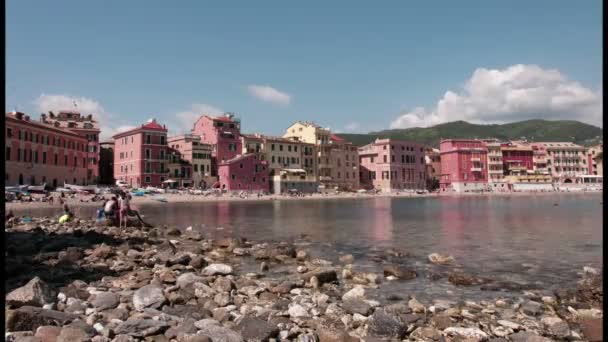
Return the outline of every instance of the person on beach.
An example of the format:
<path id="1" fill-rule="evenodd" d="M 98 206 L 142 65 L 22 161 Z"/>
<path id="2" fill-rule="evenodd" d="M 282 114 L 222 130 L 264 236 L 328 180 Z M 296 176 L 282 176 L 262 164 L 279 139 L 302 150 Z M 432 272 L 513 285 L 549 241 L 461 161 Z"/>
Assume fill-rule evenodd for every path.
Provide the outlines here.
<path id="1" fill-rule="evenodd" d="M 126 195 L 123 194 L 119 199 L 119 228 L 122 228 L 124 222 L 124 226 L 125 230 L 127 228 L 128 216 L 128 211 L 127 207 L 128 203 L 128 200 L 126 200 Z"/>
<path id="2" fill-rule="evenodd" d="M 106 201 L 104 205 L 104 213 L 106 217 L 106 219 L 111 221 L 112 223 L 116 222 L 117 208 L 117 198 L 113 195 L 110 200 Z"/>
<path id="3" fill-rule="evenodd" d="M 67 204 L 65 204 L 63 208 L 63 213 L 59 218 L 58 222 L 61 223 L 65 223 L 71 221 L 71 219 L 75 216 L 69 208 Z"/>

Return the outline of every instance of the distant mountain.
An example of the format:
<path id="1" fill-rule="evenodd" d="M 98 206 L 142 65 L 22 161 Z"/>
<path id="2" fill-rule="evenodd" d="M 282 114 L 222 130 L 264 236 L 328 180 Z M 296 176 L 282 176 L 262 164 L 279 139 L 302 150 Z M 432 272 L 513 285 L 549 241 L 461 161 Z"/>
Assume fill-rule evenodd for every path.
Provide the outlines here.
<path id="1" fill-rule="evenodd" d="M 525 139 L 529 141 L 559 141 L 572 142 L 587 146 L 602 142 L 603 130 L 595 126 L 572 120 L 549 121 L 545 120 L 527 120 L 514 123 L 485 125 L 473 124 L 463 121 L 456 121 L 425 128 L 392 129 L 364 134 L 336 134 L 358 146 L 362 146 L 371 142 L 378 138 L 389 138 L 419 142 L 429 146 L 438 147 L 440 139 L 457 138 L 497 138 L 503 140 L 516 140 Z"/>

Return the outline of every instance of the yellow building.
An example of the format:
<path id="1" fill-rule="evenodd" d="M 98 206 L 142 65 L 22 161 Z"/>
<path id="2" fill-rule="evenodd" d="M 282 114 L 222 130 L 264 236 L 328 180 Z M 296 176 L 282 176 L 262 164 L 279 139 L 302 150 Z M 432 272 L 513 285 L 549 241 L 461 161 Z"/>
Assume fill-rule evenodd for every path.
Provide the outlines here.
<path id="1" fill-rule="evenodd" d="M 356 147 L 340 138 L 333 135 L 329 129 L 323 128 L 314 123 L 298 121 L 287 128 L 286 132 L 282 137 L 313 144 L 316 146 L 317 168 L 318 181 L 327 188 L 337 188 L 345 190 L 355 190 L 359 188 L 359 161 Z"/>
<path id="2" fill-rule="evenodd" d="M 191 164 L 192 168 L 192 173 L 191 178 L 195 187 L 200 187 L 207 188 L 213 185 L 217 181 L 217 177 L 212 176 L 212 168 L 211 161 L 212 145 L 201 143 L 201 139 L 200 136 L 189 134 L 174 136 L 167 139 L 168 145 L 169 147 L 178 151 L 181 159 Z M 175 177 L 173 173 L 171 177 Z"/>
<path id="3" fill-rule="evenodd" d="M 587 156 L 589 167 L 589 175 L 601 175 L 602 164 L 601 166 L 602 160 L 601 155 L 603 151 L 603 143 L 598 145 L 589 147 L 587 150 Z M 597 158 L 595 158 L 600 154 L 599 163 Z"/>
<path id="4" fill-rule="evenodd" d="M 554 180 L 560 183 L 574 183 L 579 176 L 589 174 L 589 170 L 588 159 L 586 155 L 586 148 L 570 142 L 543 142 L 534 144 L 542 147 L 546 150 L 547 164 L 547 171 L 553 176 Z"/>

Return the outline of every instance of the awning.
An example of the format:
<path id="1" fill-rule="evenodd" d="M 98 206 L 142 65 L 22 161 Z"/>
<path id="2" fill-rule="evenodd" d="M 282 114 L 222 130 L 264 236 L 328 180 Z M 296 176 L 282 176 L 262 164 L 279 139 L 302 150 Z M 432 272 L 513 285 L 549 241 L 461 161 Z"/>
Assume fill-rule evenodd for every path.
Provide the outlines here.
<path id="1" fill-rule="evenodd" d="M 303 169 L 285 169 L 281 170 L 284 171 L 292 173 L 303 173 L 307 172 Z"/>
<path id="2" fill-rule="evenodd" d="M 169 179 L 169 180 L 164 181 L 161 183 L 178 183 L 176 182 L 178 181 L 174 180 Z"/>

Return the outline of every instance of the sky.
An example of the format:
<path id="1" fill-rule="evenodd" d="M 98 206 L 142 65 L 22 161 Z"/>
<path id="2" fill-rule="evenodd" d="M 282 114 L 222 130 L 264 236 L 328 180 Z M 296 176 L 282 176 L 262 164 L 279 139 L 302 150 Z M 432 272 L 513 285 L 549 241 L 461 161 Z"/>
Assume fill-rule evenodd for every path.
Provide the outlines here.
<path id="1" fill-rule="evenodd" d="M 281 135 L 289 125 L 298 120 L 314 121 L 337 132 L 361 133 L 391 128 L 423 127 L 458 120 L 480 123 L 500 123 L 536 118 L 552 120 L 573 119 L 601 126 L 602 110 L 602 4 L 601 0 L 572 1 L 382 1 L 382 7 L 371 1 L 308 1 L 299 3 L 280 1 L 61 1 L 6 0 L 6 111 L 17 110 L 35 115 L 51 110 L 77 110 L 96 115 L 105 137 L 155 118 L 169 127 L 171 133 L 186 133 L 199 115 L 233 112 L 242 120 L 242 132 Z"/>

